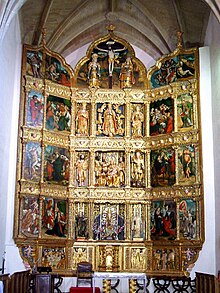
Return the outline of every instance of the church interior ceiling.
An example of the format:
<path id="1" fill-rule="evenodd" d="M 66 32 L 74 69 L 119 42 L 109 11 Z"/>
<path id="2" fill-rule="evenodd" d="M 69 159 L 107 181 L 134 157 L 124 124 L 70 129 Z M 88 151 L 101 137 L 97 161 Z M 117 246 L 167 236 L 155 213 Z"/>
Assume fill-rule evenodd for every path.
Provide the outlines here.
<path id="1" fill-rule="evenodd" d="M 23 4 L 19 12 L 21 27 L 22 42 L 31 45 L 39 45 L 41 41 L 41 31 L 43 27 L 47 28 L 46 40 L 49 48 L 65 57 L 76 50 L 85 45 L 91 43 L 102 36 L 106 33 L 105 28 L 108 24 L 113 23 L 116 25 L 115 33 L 119 36 L 147 53 L 155 60 L 165 54 L 169 54 L 176 49 L 176 41 L 175 34 L 178 30 L 184 32 L 183 37 L 184 48 L 189 48 L 199 46 L 203 46 L 209 18 L 211 10 L 220 21 L 220 8 L 217 0 L 157 0 L 153 1 L 137 0 L 124 0 L 120 1 L 114 0 L 88 0 L 66 0 L 58 1 L 50 0 L 46 1 L 42 0 L 22 0 Z"/>
<path id="2" fill-rule="evenodd" d="M 180 276 L 187 275 L 198 257 L 204 240 L 203 193 L 199 82 L 199 60 L 197 48 L 183 49 L 182 33 L 177 33 L 176 40 L 177 46 L 173 52 L 158 59 L 155 65 L 149 71 L 138 58 L 129 42 L 116 34 L 114 25 L 110 25 L 106 34 L 91 43 L 86 53 L 73 70 L 61 55 L 50 50 L 45 44 L 44 33 L 40 46 L 24 45 L 23 50 L 21 95 L 18 149 L 14 238 L 25 264 L 33 269 L 33 265 L 51 266 L 54 271 L 70 276 L 79 261 L 92 261 L 94 271 L 138 272 L 145 272 L 149 275 L 163 275 Z"/>

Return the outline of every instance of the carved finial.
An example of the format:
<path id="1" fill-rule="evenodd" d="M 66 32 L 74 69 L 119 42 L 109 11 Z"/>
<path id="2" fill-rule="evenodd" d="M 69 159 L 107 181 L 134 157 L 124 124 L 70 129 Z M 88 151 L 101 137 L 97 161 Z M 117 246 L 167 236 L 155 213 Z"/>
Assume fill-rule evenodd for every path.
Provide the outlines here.
<path id="1" fill-rule="evenodd" d="M 177 38 L 177 48 L 182 48 L 183 46 L 183 36 L 182 38 L 183 32 L 178 31 L 176 34 Z"/>
<path id="2" fill-rule="evenodd" d="M 109 25 L 105 28 L 110 32 L 108 33 L 113 33 L 113 31 L 114 31 L 116 27 L 112 24 Z"/>
<path id="3" fill-rule="evenodd" d="M 46 44 L 46 38 L 45 40 L 46 34 L 46 28 L 42 28 L 42 34 L 41 43 L 44 47 Z"/>

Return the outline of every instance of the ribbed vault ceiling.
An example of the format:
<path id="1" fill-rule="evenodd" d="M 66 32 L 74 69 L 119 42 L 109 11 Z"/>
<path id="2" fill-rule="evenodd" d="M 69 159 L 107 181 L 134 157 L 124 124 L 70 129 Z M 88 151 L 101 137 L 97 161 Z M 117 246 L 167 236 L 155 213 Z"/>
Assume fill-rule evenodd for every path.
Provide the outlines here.
<path id="1" fill-rule="evenodd" d="M 23 0 L 19 13 L 22 35 L 22 41 L 27 44 L 38 45 L 41 41 L 41 32 L 43 27 L 46 28 L 46 41 L 49 48 L 65 56 L 84 45 L 106 34 L 107 34 L 106 26 L 111 23 L 116 26 L 115 33 L 129 42 L 143 50 L 155 59 L 176 49 L 176 31 L 184 31 L 183 40 L 185 48 L 203 45 L 203 43 L 211 9 L 216 16 L 220 21 L 220 5 L 216 3 L 219 0 L 109 0 Z"/>

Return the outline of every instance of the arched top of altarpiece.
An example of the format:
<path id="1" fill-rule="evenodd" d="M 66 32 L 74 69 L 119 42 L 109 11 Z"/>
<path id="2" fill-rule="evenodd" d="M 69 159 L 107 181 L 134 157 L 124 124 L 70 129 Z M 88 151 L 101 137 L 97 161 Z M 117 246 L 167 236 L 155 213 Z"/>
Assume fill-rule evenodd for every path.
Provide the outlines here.
<path id="1" fill-rule="evenodd" d="M 87 55 L 80 59 L 75 68 L 74 73 L 74 84 L 77 88 L 89 86 L 89 67 L 92 62 L 94 54 L 96 55 L 99 68 L 99 85 L 94 87 L 102 88 L 106 89 L 110 88 L 117 89 L 126 87 L 122 85 L 122 79 L 121 81 L 122 72 L 122 68 L 128 57 L 132 65 L 132 78 L 131 85 L 127 87 L 138 88 L 146 88 L 147 84 L 147 71 L 145 66 L 139 59 L 135 57 L 135 53 L 133 47 L 125 40 L 115 35 L 113 31 L 115 27 L 111 26 L 107 27 L 109 31 L 107 35 L 96 40 L 88 47 L 86 54 Z M 111 86 L 109 86 L 109 79 L 111 79 Z M 129 78 L 128 76 L 124 78 Z"/>
<path id="2" fill-rule="evenodd" d="M 157 60 L 155 65 L 150 68 L 147 73 L 147 78 L 148 82 L 147 87 L 151 89 L 162 87 L 170 84 L 175 82 L 179 82 L 194 79 L 199 79 L 198 71 L 199 73 L 198 66 L 199 66 L 198 61 L 199 60 L 198 53 L 198 49 L 196 48 L 187 49 L 183 49 L 182 44 L 182 32 L 177 32 L 177 47 L 174 51 L 167 55 L 163 56 Z"/>
<path id="3" fill-rule="evenodd" d="M 45 44 L 40 45 L 42 46 L 36 47 L 30 46 L 28 45 L 24 45 L 23 50 L 22 76 L 29 76 L 32 78 L 43 79 L 47 79 L 62 86 L 72 87 L 73 83 L 73 70 L 71 66 L 67 64 L 65 59 L 59 54 L 54 52 L 47 48 Z"/>

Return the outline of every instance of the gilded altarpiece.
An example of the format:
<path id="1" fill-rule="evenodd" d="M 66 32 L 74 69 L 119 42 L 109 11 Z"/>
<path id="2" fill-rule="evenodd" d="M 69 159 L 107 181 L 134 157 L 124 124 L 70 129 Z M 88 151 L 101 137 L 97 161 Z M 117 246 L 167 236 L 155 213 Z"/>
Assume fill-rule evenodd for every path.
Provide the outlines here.
<path id="1" fill-rule="evenodd" d="M 38 48 L 24 45 L 23 52 L 19 141 L 18 153 L 14 237 L 24 261 L 32 267 L 37 265 L 50 266 L 56 271 L 71 276 L 79 261 L 92 261 L 94 271 L 145 272 L 149 275 L 161 275 L 180 276 L 187 275 L 197 259 L 204 240 L 203 193 L 200 127 L 198 49 L 184 50 L 179 37 L 176 51 L 158 60 L 154 66 L 147 70 L 142 62 L 136 58 L 133 48 L 127 41 L 118 38 L 111 29 L 106 36 L 97 40 L 89 46 L 85 57 L 80 60 L 74 70 L 66 63 L 63 57 L 49 50 L 44 43 Z"/>

